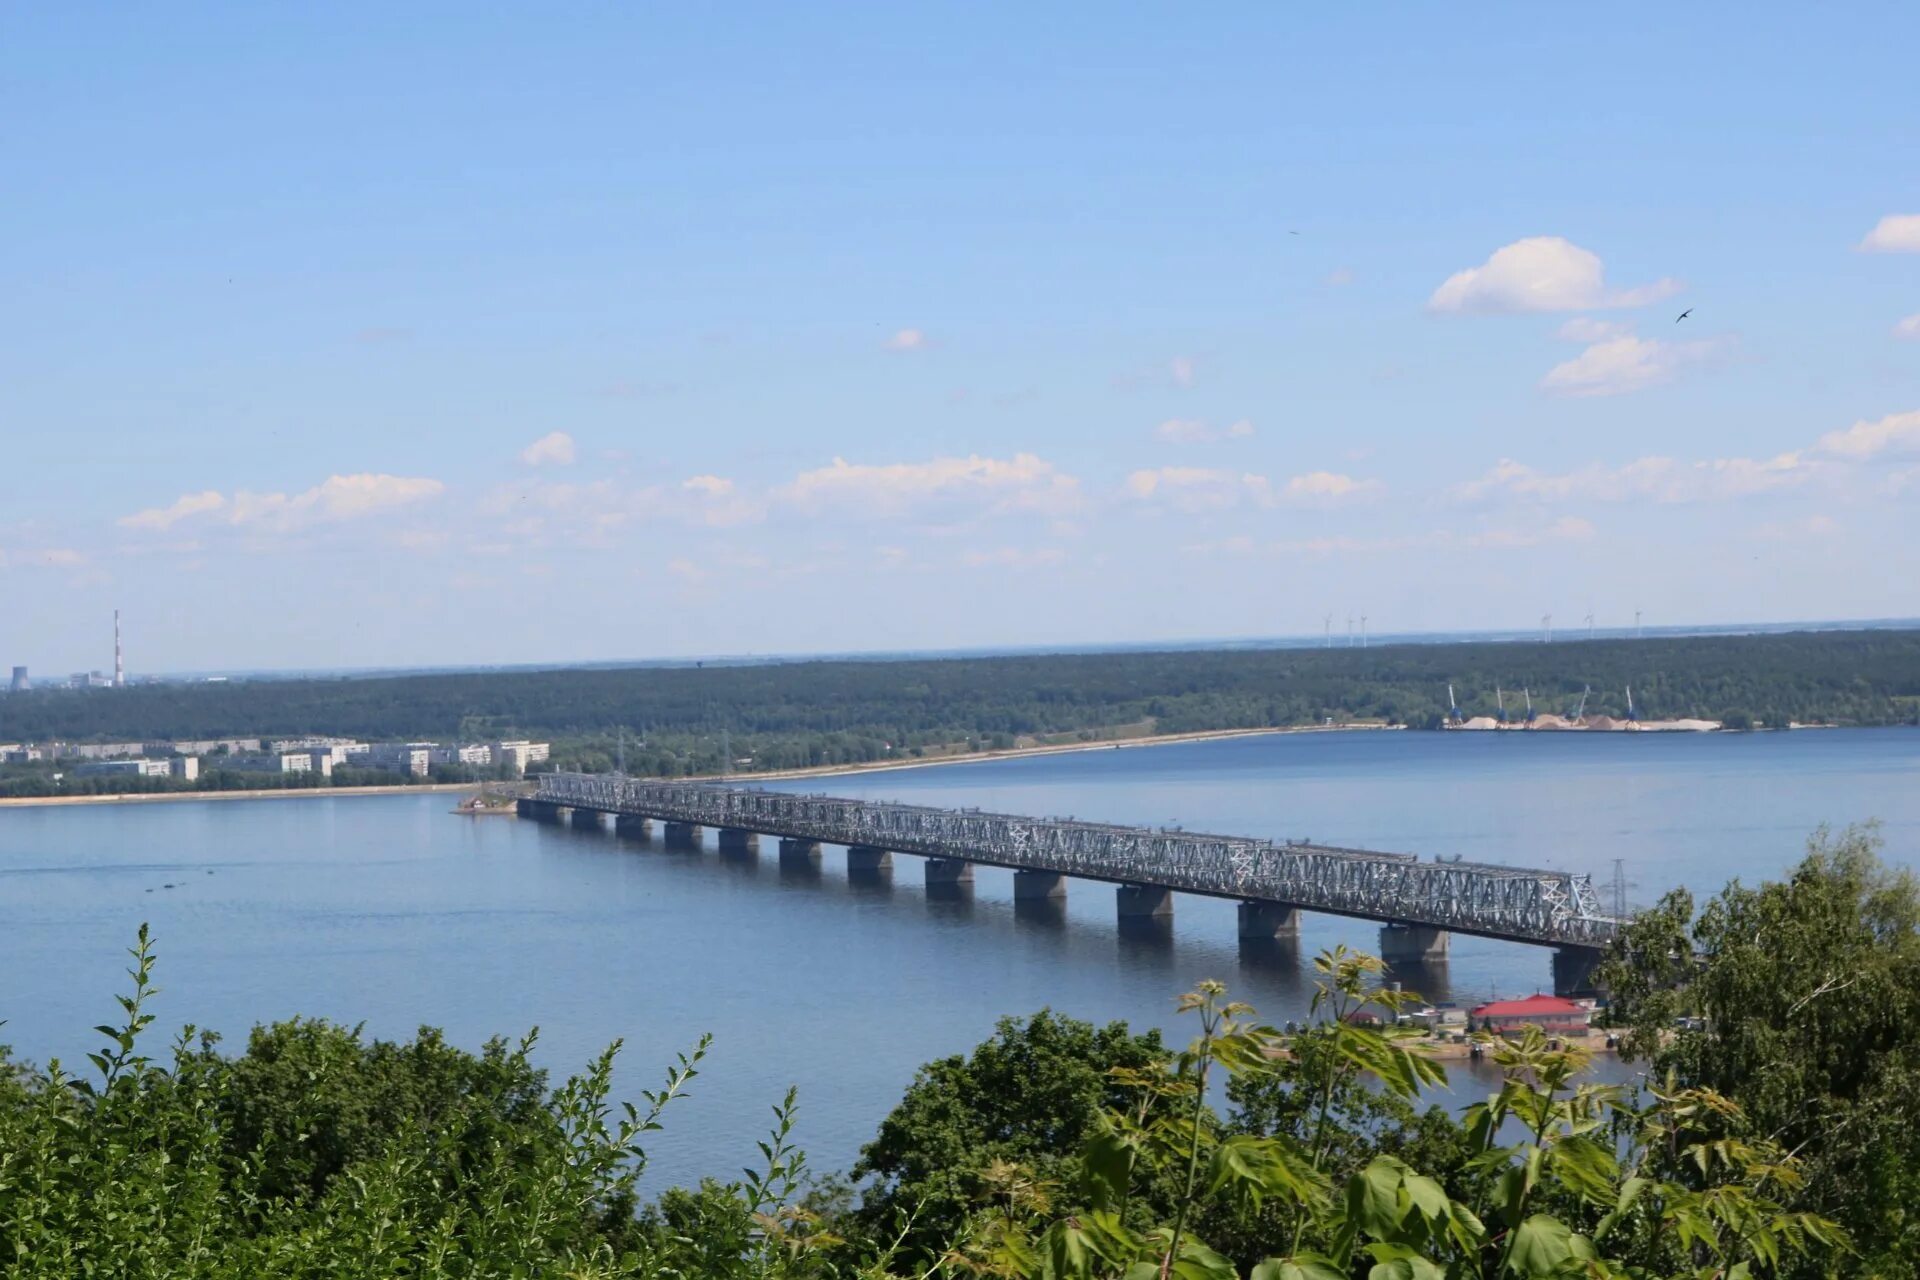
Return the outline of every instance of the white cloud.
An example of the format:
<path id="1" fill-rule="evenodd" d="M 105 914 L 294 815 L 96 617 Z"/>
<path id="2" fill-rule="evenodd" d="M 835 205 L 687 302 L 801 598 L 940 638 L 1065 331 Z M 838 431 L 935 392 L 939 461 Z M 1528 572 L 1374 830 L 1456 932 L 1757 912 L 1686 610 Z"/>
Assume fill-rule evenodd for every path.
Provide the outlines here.
<path id="1" fill-rule="evenodd" d="M 200 493 L 184 495 L 166 507 L 147 509 L 119 519 L 118 524 L 127 528 L 165 530 L 181 520 L 221 509 L 226 505 L 226 498 L 217 491 L 208 490 Z"/>
<path id="2" fill-rule="evenodd" d="M 318 486 L 298 494 L 236 492 L 225 517 L 234 525 L 257 525 L 280 532 L 316 523 L 342 521 L 436 497 L 445 490 L 440 480 L 367 473 L 332 476 Z"/>
<path id="3" fill-rule="evenodd" d="M 1886 416 L 1874 422 L 1860 421 L 1843 430 L 1832 432 L 1819 438 L 1818 447 L 1828 453 L 1848 460 L 1864 460 L 1885 452 L 1920 451 L 1920 410 Z"/>
<path id="4" fill-rule="evenodd" d="M 1672 342 L 1640 338 L 1629 332 L 1595 341 L 1579 355 L 1552 368 L 1539 383 L 1543 390 L 1572 397 L 1593 397 L 1628 393 L 1669 382 L 1683 369 L 1710 360 L 1720 349 L 1720 344 L 1711 340 Z"/>
<path id="5" fill-rule="evenodd" d="M 1727 458 L 1687 463 L 1670 457 L 1649 456 L 1612 469 L 1598 464 L 1561 474 L 1547 474 L 1509 459 L 1504 459 L 1484 477 L 1456 487 L 1453 496 L 1466 502 L 1497 498 L 1544 503 L 1579 501 L 1620 502 L 1640 500 L 1675 503 L 1731 499 L 1795 487 L 1808 481 L 1818 466 L 1799 452 L 1787 452 L 1770 459 Z"/>
<path id="6" fill-rule="evenodd" d="M 1222 440 L 1252 438 L 1257 432 L 1250 420 L 1240 419 L 1223 428 L 1216 428 L 1204 421 L 1195 419 L 1169 419 L 1159 424 L 1154 431 L 1155 437 L 1161 441 L 1175 443 L 1210 443 Z"/>
<path id="7" fill-rule="evenodd" d="M 1597 343 L 1632 333 L 1632 326 L 1624 323 L 1600 320 L 1586 316 L 1576 316 L 1564 322 L 1556 331 L 1556 336 L 1564 340 L 1585 343 Z"/>
<path id="8" fill-rule="evenodd" d="M 540 438 L 523 449 L 519 456 L 521 462 L 527 466 L 558 465 L 572 465 L 577 457 L 574 439 L 565 432 L 556 431 Z"/>
<path id="9" fill-rule="evenodd" d="M 1347 535 L 1318 536 L 1302 539 L 1276 541 L 1268 545 L 1267 550 L 1281 556 L 1359 554 L 1406 551 L 1447 542 L 1448 536 L 1443 533 L 1364 538 Z"/>
<path id="10" fill-rule="evenodd" d="M 1325 505 L 1372 495 L 1380 487 L 1377 481 L 1356 479 L 1346 474 L 1323 471 L 1315 471 L 1290 478 L 1282 490 L 1282 495 L 1287 501 Z"/>
<path id="11" fill-rule="evenodd" d="M 1484 264 L 1455 273 L 1432 294 L 1428 308 L 1444 312 L 1502 313 L 1583 310 L 1640 306 L 1674 294 L 1680 287 L 1677 281 L 1666 279 L 1632 289 L 1611 290 L 1606 287 L 1603 264 L 1597 255 L 1560 237 L 1545 236 L 1522 239 L 1495 251 Z"/>
<path id="12" fill-rule="evenodd" d="M 1081 498 L 1079 481 L 1034 454 L 1020 453 L 1006 460 L 979 456 L 937 458 L 919 463 L 853 464 L 837 457 L 831 465 L 802 473 L 775 494 L 783 503 L 802 510 L 856 516 L 896 516 L 930 508 L 963 508 L 983 514 L 1023 511 L 1063 515 L 1078 508 Z"/>
<path id="13" fill-rule="evenodd" d="M 316 524 L 339 522 L 437 497 L 445 488 L 439 480 L 368 473 L 332 476 L 319 485 L 300 493 L 238 491 L 229 499 L 215 491 L 185 495 L 167 507 L 146 510 L 119 520 L 124 527 L 163 530 L 182 520 L 213 516 L 230 525 L 283 532 Z"/>
<path id="14" fill-rule="evenodd" d="M 1348 268 L 1342 267 L 1334 270 L 1327 275 L 1324 282 L 1329 287 L 1342 287 L 1352 284 L 1355 278 L 1354 272 Z"/>
<path id="15" fill-rule="evenodd" d="M 1264 475 L 1213 468 L 1167 466 L 1133 471 L 1124 481 L 1124 492 L 1134 500 L 1166 506 L 1188 513 L 1222 510 L 1243 504 L 1271 508 L 1283 502 L 1292 505 L 1328 506 L 1372 495 L 1379 487 L 1377 481 L 1359 480 L 1345 474 L 1317 471 L 1289 478 L 1276 494 L 1273 484 Z"/>
<path id="16" fill-rule="evenodd" d="M 1274 497 L 1270 483 L 1265 476 L 1219 469 L 1170 466 L 1133 471 L 1124 483 L 1125 492 L 1137 500 L 1162 504 L 1190 513 L 1229 508 L 1245 502 L 1260 506 L 1273 506 Z"/>
<path id="17" fill-rule="evenodd" d="M 923 350 L 930 345 L 930 340 L 923 331 L 913 328 L 902 328 L 893 333 L 884 343 L 885 349 L 902 352 Z"/>
<path id="18" fill-rule="evenodd" d="M 1893 331 L 1895 336 L 1906 339 L 1920 340 L 1920 313 L 1915 313 L 1897 322 Z"/>
<path id="19" fill-rule="evenodd" d="M 998 547 L 990 549 L 966 551 L 960 558 L 960 563 L 967 568 L 1001 568 L 1018 570 L 1053 566 L 1063 563 L 1067 558 L 1063 549 L 1047 547 L 1037 548 Z"/>
<path id="20" fill-rule="evenodd" d="M 1495 499 L 1548 504 L 1582 501 L 1612 503 L 1638 501 L 1673 503 L 1725 501 L 1807 487 L 1817 482 L 1826 487 L 1838 486 L 1863 463 L 1883 456 L 1920 453 L 1920 409 L 1889 415 L 1825 434 L 1808 447 L 1763 458 L 1732 457 L 1688 462 L 1667 456 L 1647 456 L 1613 468 L 1596 463 L 1564 473 L 1545 473 L 1511 459 L 1503 459 L 1483 477 L 1454 487 L 1450 496 L 1465 503 Z"/>
<path id="21" fill-rule="evenodd" d="M 694 562 L 685 558 L 675 558 L 668 561 L 666 568 L 669 573 L 689 584 L 697 584 L 707 579 L 708 573 Z"/>
<path id="22" fill-rule="evenodd" d="M 1169 361 L 1169 373 L 1176 385 L 1185 388 L 1193 385 L 1196 373 L 1197 361 L 1191 356 L 1177 355 Z"/>
<path id="23" fill-rule="evenodd" d="M 1508 549 L 1527 548 L 1553 542 L 1573 541 L 1578 542 L 1590 541 L 1596 533 L 1595 526 L 1585 518 L 1564 516 L 1543 527 L 1530 529 L 1494 528 L 1464 538 L 1466 546 L 1477 548 Z"/>
<path id="24" fill-rule="evenodd" d="M 681 489 L 709 497 L 725 497 L 734 493 L 735 485 L 733 480 L 713 475 L 698 475 L 682 481 Z"/>
<path id="25" fill-rule="evenodd" d="M 1920 214 L 1890 214 L 1882 218 L 1860 243 L 1858 249 L 1869 252 L 1920 252 Z"/>

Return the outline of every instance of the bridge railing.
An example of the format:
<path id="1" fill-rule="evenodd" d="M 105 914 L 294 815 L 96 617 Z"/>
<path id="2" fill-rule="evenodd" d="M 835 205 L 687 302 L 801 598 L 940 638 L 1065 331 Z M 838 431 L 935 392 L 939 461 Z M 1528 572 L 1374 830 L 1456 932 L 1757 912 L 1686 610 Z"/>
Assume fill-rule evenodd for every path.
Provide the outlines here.
<path id="1" fill-rule="evenodd" d="M 1611 940 L 1618 923 L 1602 914 L 1589 877 L 1566 872 L 1463 862 L 1423 862 L 1413 855 L 1051 818 L 1043 818 L 707 784 L 646 781 L 611 775 L 545 774 L 534 799 L 555 804 L 847 845 L 866 845 L 934 857 L 949 857 L 1109 881 L 1158 885 L 1190 892 L 1276 902 L 1309 909 L 1539 943 L 1598 947 Z"/>

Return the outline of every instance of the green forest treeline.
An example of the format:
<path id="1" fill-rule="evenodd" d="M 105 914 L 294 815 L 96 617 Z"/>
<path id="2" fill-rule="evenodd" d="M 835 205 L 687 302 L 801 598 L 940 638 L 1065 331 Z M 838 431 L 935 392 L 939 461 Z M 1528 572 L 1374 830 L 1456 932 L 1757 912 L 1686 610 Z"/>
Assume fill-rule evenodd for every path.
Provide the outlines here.
<path id="1" fill-rule="evenodd" d="M 977 1050 L 923 1067 L 846 1178 L 813 1179 L 795 1143 L 800 1112 L 789 1094 L 744 1176 L 640 1199 L 648 1136 L 664 1122 L 698 1124 L 698 1111 L 677 1101 L 708 1051 L 703 1043 L 632 1107 L 608 1097 L 614 1048 L 556 1089 L 529 1063 L 530 1040 L 466 1053 L 425 1029 L 410 1043 L 366 1042 L 356 1030 L 303 1019 L 257 1029 L 237 1056 L 188 1029 L 163 1052 L 152 1047 L 154 951 L 143 929 L 122 1014 L 83 1069 L 34 1069 L 0 1054 L 0 1275 L 25 1277 L 692 1278 L 699 1280 L 1423 1280 L 1648 1277 L 1730 1280 L 1920 1276 L 1920 889 L 1879 862 L 1871 830 L 1820 837 L 1784 882 L 1729 888 L 1699 910 L 1680 892 L 1638 920 L 1607 962 L 1620 1035 L 1651 1071 L 1640 1092 L 1584 1081 L 1580 1055 L 1531 1038 L 1497 1048 L 1505 1083 L 1459 1115 L 1414 1103 L 1443 1073 L 1392 1025 L 1401 996 L 1370 958 L 1339 950 L 1321 955 L 1311 1023 L 1284 1036 L 1208 982 L 1180 1001 L 1195 1036 L 1178 1051 L 1118 1023 L 1101 1029 L 1049 1012 L 1007 1021 Z"/>
<path id="2" fill-rule="evenodd" d="M 1164 651 L 890 661 L 813 661 L 748 665 L 489 672 L 204 684 L 150 684 L 115 690 L 57 691 L 0 698 L 0 741 L 152 740 L 319 734 L 383 740 L 530 737 L 554 741 L 561 766 L 610 768 L 624 736 L 630 772 L 670 776 L 721 771 L 724 741 L 737 768 L 757 770 L 864 762 L 960 746 L 994 750 L 1034 739 L 1309 725 L 1332 719 L 1437 728 L 1446 712 L 1449 684 L 1466 714 L 1494 714 L 1497 686 L 1511 718 L 1519 718 L 1523 688 L 1538 711 L 1570 712 L 1588 688 L 1587 711 L 1624 716 L 1628 686 L 1643 718 L 1699 717 L 1773 726 L 1794 722 L 1878 725 L 1920 720 L 1920 632 L 1877 630 L 1747 636 L 1307 649 Z"/>

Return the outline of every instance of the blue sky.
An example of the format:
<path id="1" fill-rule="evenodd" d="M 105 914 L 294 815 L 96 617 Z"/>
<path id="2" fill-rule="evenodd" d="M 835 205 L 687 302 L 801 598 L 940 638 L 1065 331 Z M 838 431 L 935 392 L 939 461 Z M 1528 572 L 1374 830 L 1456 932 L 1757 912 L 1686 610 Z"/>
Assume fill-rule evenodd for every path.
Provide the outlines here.
<path id="1" fill-rule="evenodd" d="M 1911 5 L 1402 8 L 1016 6 L 202 6 L 15 6 L 0 22 L 0 291 L 0 657 L 50 674 L 108 664 L 107 615 L 124 609 L 133 670 L 590 659 L 1299 634 L 1366 612 L 1374 632 L 1531 626 L 1542 616 L 1669 624 L 1914 615 L 1920 571 L 1920 124 L 1911 79 L 1920 15 Z"/>

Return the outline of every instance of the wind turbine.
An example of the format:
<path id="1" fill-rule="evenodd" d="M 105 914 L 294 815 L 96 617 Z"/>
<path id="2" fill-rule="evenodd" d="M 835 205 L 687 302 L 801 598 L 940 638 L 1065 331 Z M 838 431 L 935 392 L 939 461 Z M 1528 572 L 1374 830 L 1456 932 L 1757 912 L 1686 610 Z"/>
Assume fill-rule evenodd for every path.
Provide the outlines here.
<path id="1" fill-rule="evenodd" d="M 1585 616 L 1584 620 L 1587 628 L 1587 639 L 1592 640 L 1594 637 L 1594 615 L 1589 611 Z"/>
<path id="2" fill-rule="evenodd" d="M 1552 639 L 1552 614 L 1548 613 L 1542 616 L 1541 622 L 1543 629 L 1543 643 L 1550 643 Z"/>
<path id="3" fill-rule="evenodd" d="M 1636 608 L 1635 615 L 1635 635 L 1636 639 L 1640 639 L 1642 635 L 1641 618 L 1641 611 Z"/>
<path id="4" fill-rule="evenodd" d="M 1325 616 L 1325 636 L 1324 647 L 1331 648 L 1331 623 L 1333 619 L 1333 615 L 1329 614 Z"/>
<path id="5" fill-rule="evenodd" d="M 1360 619 L 1361 623 L 1361 646 L 1363 649 L 1367 647 L 1367 615 L 1362 614 Z"/>
<path id="6" fill-rule="evenodd" d="M 1347 647 L 1353 647 L 1354 643 L 1354 616 L 1350 613 L 1347 617 Z"/>

